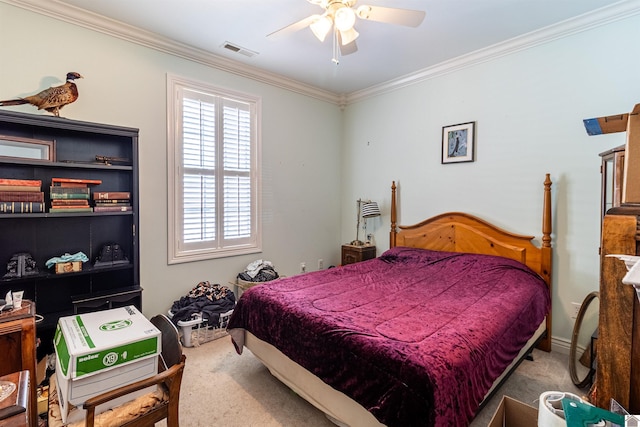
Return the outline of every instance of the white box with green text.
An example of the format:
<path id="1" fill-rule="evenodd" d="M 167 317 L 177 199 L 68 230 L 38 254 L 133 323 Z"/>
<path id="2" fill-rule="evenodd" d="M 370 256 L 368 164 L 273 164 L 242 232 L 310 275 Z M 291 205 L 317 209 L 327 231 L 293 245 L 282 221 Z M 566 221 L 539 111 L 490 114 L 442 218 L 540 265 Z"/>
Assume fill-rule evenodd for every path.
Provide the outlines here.
<path id="1" fill-rule="evenodd" d="M 56 377 L 63 422 L 74 422 L 76 417 L 85 417 L 78 411 L 74 411 L 73 419 L 68 417 L 75 406 L 82 403 L 91 397 L 133 382 L 153 376 L 157 373 L 158 354 L 161 350 L 161 342 L 160 331 L 133 306 L 128 306 L 114 309 L 59 318 L 54 340 L 54 345 L 56 352 Z M 105 410 L 120 403 L 116 402 L 98 410 Z M 150 392 L 145 390 L 137 395 Z M 124 401 L 132 399 L 129 395 Z"/>

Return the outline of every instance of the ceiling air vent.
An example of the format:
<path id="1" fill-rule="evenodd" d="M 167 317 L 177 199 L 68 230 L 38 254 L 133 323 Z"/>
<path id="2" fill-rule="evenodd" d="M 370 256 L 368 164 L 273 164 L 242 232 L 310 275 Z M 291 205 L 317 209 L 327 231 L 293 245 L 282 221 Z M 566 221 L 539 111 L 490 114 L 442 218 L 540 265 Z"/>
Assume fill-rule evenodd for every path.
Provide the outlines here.
<path id="1" fill-rule="evenodd" d="M 221 46 L 224 48 L 236 53 L 241 54 L 248 57 L 252 57 L 258 54 L 258 53 L 231 43 L 230 42 L 226 42 Z"/>

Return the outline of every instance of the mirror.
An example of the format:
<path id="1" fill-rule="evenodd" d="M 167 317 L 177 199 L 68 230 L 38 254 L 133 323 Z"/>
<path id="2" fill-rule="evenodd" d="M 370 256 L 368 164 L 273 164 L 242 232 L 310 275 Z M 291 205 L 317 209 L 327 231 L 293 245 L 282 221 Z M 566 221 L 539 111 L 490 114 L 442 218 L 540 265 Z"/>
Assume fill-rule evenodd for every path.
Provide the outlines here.
<path id="1" fill-rule="evenodd" d="M 576 387 L 583 388 L 590 386 L 594 379 L 596 367 L 597 355 L 597 341 L 599 314 L 599 292 L 595 291 L 587 295 L 582 304 L 576 318 L 571 342 L 569 360 L 569 369 L 571 378 Z"/>

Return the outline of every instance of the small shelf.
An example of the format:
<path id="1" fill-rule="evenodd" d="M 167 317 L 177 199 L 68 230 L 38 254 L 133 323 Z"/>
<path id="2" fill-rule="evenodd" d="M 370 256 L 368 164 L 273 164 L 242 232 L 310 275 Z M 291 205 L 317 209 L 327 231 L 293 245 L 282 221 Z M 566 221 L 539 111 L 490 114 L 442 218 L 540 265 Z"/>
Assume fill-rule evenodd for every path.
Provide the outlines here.
<path id="1" fill-rule="evenodd" d="M 0 214 L 0 220 L 9 218 L 13 219 L 18 218 L 61 218 L 76 217 L 99 216 L 110 216 L 119 215 L 121 216 L 132 215 L 135 213 L 131 211 L 115 211 L 113 212 L 72 212 L 66 213 L 62 212 L 52 213 L 47 212 L 39 213 L 26 213 L 4 214 Z"/>
<path id="2" fill-rule="evenodd" d="M 67 161 L 47 162 L 24 159 L 12 159 L 0 158 L 0 164 L 10 164 L 13 166 L 18 166 L 22 165 L 26 167 L 37 168 L 54 168 L 63 170 L 64 169 L 94 169 L 107 171 L 111 170 L 115 171 L 119 170 L 124 171 L 129 171 L 133 170 L 133 166 L 124 164 L 107 164 L 99 162 L 93 162 Z"/>
<path id="3" fill-rule="evenodd" d="M 80 271 L 57 274 L 49 270 L 25 276 L 12 278 L 0 278 L 0 283 L 8 283 L 6 282 L 17 283 L 38 280 L 57 280 L 75 276 L 79 276 L 91 274 L 109 273 L 114 271 L 121 270 L 131 269 L 135 266 L 131 263 L 126 264 L 116 264 L 109 266 L 102 266 L 96 267 L 83 265 L 83 269 Z"/>

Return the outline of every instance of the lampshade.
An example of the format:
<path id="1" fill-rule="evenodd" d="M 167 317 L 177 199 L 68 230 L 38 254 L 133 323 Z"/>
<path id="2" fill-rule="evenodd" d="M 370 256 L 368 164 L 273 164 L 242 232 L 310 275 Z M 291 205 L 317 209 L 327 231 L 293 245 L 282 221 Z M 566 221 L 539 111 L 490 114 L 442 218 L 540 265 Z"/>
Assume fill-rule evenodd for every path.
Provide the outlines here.
<path id="1" fill-rule="evenodd" d="M 363 218 L 369 218 L 379 216 L 381 215 L 379 208 L 376 202 L 368 202 L 362 204 L 361 212 Z"/>
<path id="2" fill-rule="evenodd" d="M 355 12 L 349 7 L 345 6 L 336 10 L 334 16 L 334 23 L 337 30 L 342 31 L 347 31 L 353 28 L 356 19 Z"/>
<path id="3" fill-rule="evenodd" d="M 340 40 L 342 45 L 345 46 L 354 41 L 359 35 L 359 33 L 353 28 L 350 29 L 345 31 L 340 31 Z"/>
<path id="4" fill-rule="evenodd" d="M 331 28 L 333 23 L 330 17 L 326 15 L 321 15 L 323 16 L 318 16 L 316 20 L 315 20 L 310 24 L 310 28 L 314 35 L 322 42 L 324 41 Z"/>

